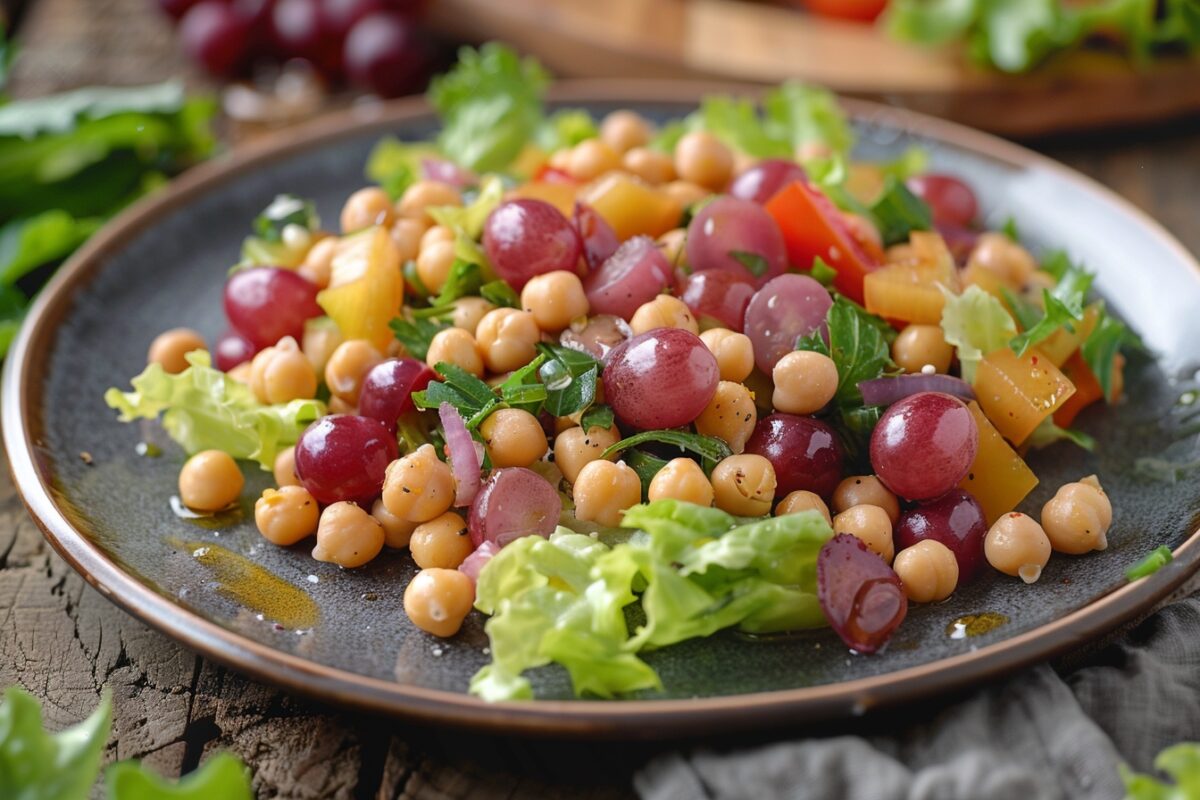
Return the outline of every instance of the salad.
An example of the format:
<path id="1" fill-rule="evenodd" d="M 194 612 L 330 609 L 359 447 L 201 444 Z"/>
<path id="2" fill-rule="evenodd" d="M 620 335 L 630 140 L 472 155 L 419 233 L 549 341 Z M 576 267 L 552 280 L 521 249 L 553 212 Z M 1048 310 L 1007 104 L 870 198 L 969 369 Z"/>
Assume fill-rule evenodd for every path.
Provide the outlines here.
<path id="1" fill-rule="evenodd" d="M 1032 584 L 1054 553 L 1077 555 L 1104 549 L 1114 513 L 1098 476 L 1080 476 L 1030 515 L 1016 509 L 1039 481 L 1022 454 L 1054 442 L 1095 446 L 1071 425 L 1082 410 L 1121 399 L 1125 350 L 1141 343 L 1090 291 L 1093 276 L 1060 252 L 1034 257 L 1012 230 L 983 230 L 974 191 L 958 177 L 930 172 L 918 151 L 887 164 L 854 161 L 852 129 L 829 93 L 786 83 L 755 104 L 734 97 L 710 97 L 689 117 L 658 126 L 632 110 L 616 110 L 598 121 L 578 109 L 546 114 L 542 68 L 498 45 L 486 45 L 433 84 L 429 96 L 445 122 L 436 142 L 381 141 L 366 168 L 373 183 L 348 197 L 335 224 L 326 227 L 309 200 L 282 194 L 260 214 L 224 287 L 229 331 L 209 346 L 197 332 L 180 328 L 159 335 L 130 391 L 109 390 L 105 399 L 126 421 L 155 417 L 190 456 L 179 474 L 179 500 L 196 513 L 217 513 L 237 501 L 245 483 L 239 460 L 273 472 L 276 484 L 255 502 L 256 527 L 275 545 L 311 547 L 312 557 L 352 570 L 378 558 L 410 557 L 419 570 L 404 589 L 404 608 L 415 626 L 436 637 L 454 637 L 469 614 L 485 614 L 492 662 L 472 680 L 471 691 L 491 701 L 532 697 L 527 669 L 555 662 L 568 671 L 577 693 L 608 698 L 661 685 L 642 652 L 731 627 L 760 635 L 829 626 L 858 654 L 880 652 L 913 603 L 940 602 L 988 568 Z"/>

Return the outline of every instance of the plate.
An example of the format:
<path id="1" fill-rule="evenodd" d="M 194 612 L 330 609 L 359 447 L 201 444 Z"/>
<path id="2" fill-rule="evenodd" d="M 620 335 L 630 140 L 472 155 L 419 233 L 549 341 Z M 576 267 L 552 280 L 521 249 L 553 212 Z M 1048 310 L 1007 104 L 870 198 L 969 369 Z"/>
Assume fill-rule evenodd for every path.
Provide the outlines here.
<path id="1" fill-rule="evenodd" d="M 428 721 L 528 733 L 636 737 L 721 730 L 849 715 L 977 683 L 1029 662 L 1074 648 L 1148 609 L 1200 566 L 1197 526 L 1200 482 L 1146 479 L 1135 466 L 1140 458 L 1194 459 L 1180 396 L 1196 385 L 1195 343 L 1200 340 L 1200 266 L 1161 228 L 1105 189 L 1037 155 L 957 126 L 865 103 L 849 103 L 866 157 L 884 157 L 917 143 L 929 148 L 935 168 L 962 174 L 978 189 L 985 218 L 996 226 L 1011 213 L 1024 236 L 1037 243 L 1061 245 L 1099 273 L 1098 286 L 1119 313 L 1132 320 L 1159 359 L 1133 359 L 1128 377 L 1130 401 L 1111 411 L 1086 413 L 1081 425 L 1102 442 L 1097 456 L 1062 445 L 1038 453 L 1033 464 L 1044 480 L 1026 506 L 1036 510 L 1061 482 L 1098 471 L 1112 496 L 1116 517 L 1107 552 L 1055 558 L 1033 587 L 992 573 L 941 604 L 915 607 L 883 656 L 854 657 L 830 631 L 760 639 L 725 633 L 651 653 L 667 690 L 620 702 L 572 701 L 565 673 L 550 666 L 533 674 L 541 702 L 488 705 L 465 694 L 469 678 L 488 659 L 481 618 L 474 614 L 458 637 L 438 641 L 412 628 L 402 611 L 402 590 L 415 569 L 406 554 L 388 553 L 362 570 L 347 571 L 311 560 L 304 545 L 282 550 L 266 543 L 254 529 L 250 502 L 270 477 L 248 465 L 243 507 L 215 522 L 182 518 L 170 504 L 183 455 L 155 423 L 119 424 L 101 399 L 107 386 L 123 386 L 143 368 L 147 345 L 161 329 L 188 324 L 213 339 L 223 328 L 220 298 L 223 279 L 255 214 L 282 190 L 314 198 L 324 219 L 336 219 L 342 200 L 362 184 L 362 164 L 379 136 L 429 137 L 436 123 L 422 100 L 348 111 L 198 168 L 122 215 L 72 258 L 37 301 L 4 369 L 3 433 L 18 488 L 49 541 L 93 585 L 124 609 L 202 654 L 255 676 L 329 701 Z M 689 83 L 578 82 L 557 86 L 553 100 L 599 113 L 627 105 L 657 119 L 684 114 L 711 86 Z M 1164 544 L 1176 549 L 1176 560 L 1148 579 L 1127 585 L 1123 571 L 1150 550 Z M 162 449 L 158 458 L 138 453 L 142 442 Z"/>

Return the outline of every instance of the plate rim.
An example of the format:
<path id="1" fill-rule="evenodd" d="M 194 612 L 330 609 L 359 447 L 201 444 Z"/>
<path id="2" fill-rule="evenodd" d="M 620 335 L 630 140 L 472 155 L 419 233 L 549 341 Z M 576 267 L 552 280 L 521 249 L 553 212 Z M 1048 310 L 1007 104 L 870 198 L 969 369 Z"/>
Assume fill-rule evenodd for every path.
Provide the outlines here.
<path id="1" fill-rule="evenodd" d="M 102 269 L 107 257 L 167 213 L 244 172 L 346 138 L 387 130 L 429 115 L 433 111 L 422 97 L 330 113 L 192 168 L 160 192 L 140 201 L 111 221 L 64 264 L 35 301 L 5 363 L 0 400 L 3 438 L 15 487 L 30 515 L 52 546 L 91 586 L 131 615 L 197 653 L 254 678 L 328 702 L 421 721 L 489 731 L 527 734 L 638 738 L 792 724 L 853 715 L 975 685 L 1091 641 L 1145 611 L 1183 584 L 1200 566 L 1200 529 L 1192 532 L 1174 551 L 1175 560 L 1148 578 L 1130 583 L 1050 623 L 968 652 L 876 676 L 815 686 L 704 698 L 614 701 L 582 700 L 487 703 L 466 694 L 402 684 L 321 665 L 252 640 L 213 622 L 157 593 L 121 567 L 76 527 L 71 516 L 82 517 L 51 487 L 49 462 L 41 460 L 31 410 L 38 405 L 44 386 L 40 378 L 60 320 L 71 307 L 75 293 Z M 886 119 L 896 127 L 1016 166 L 1048 171 L 1114 206 L 1190 266 L 1200 281 L 1200 263 L 1156 221 L 1111 190 L 1057 162 L 996 137 L 953 123 L 869 101 L 840 99 L 854 118 L 876 122 Z M 716 81 L 595 79 L 558 82 L 548 95 L 552 103 L 694 103 L 706 94 L 724 91 L 757 98 L 766 88 Z"/>

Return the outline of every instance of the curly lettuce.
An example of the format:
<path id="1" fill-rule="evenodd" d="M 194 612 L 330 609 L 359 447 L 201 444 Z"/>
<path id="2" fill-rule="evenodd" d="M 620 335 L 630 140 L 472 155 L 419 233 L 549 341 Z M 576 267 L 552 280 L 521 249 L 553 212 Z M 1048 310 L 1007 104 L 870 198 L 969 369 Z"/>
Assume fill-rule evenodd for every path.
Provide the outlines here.
<path id="1" fill-rule="evenodd" d="M 941 324 L 946 342 L 956 348 L 962 371 L 962 378 L 969 383 L 973 383 L 977 366 L 984 356 L 1009 344 L 1017 335 L 1016 323 L 999 299 L 976 286 L 970 286 L 960 295 L 956 295 L 943 288 L 946 300 L 942 315 Z"/>

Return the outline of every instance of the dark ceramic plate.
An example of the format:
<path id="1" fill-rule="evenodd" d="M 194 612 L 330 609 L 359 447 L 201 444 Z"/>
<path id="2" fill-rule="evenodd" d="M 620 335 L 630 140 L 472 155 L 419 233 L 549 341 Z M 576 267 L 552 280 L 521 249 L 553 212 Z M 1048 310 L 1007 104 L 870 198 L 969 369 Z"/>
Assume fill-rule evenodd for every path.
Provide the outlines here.
<path id="1" fill-rule="evenodd" d="M 284 550 L 263 542 L 246 508 L 212 525 L 180 518 L 169 503 L 183 456 L 156 424 L 121 425 L 101 400 L 103 392 L 142 370 L 147 344 L 159 330 L 186 323 L 213 337 L 222 330 L 221 285 L 251 219 L 279 191 L 315 197 L 325 219 L 336 219 L 342 199 L 361 185 L 365 155 L 382 134 L 428 138 L 436 125 L 422 102 L 405 102 L 328 119 L 264 146 L 199 168 L 106 228 L 64 268 L 37 304 L 7 363 L 3 396 L 4 436 L 19 490 L 50 541 L 95 587 L 133 614 L 208 656 L 270 681 L 341 703 L 428 720 L 498 729 L 601 735 L 659 735 L 845 715 L 981 681 L 1016 666 L 1075 647 L 1151 606 L 1195 571 L 1200 560 L 1196 532 L 1200 483 L 1144 478 L 1135 466 L 1142 457 L 1183 461 L 1196 457 L 1181 396 L 1194 385 L 1200 322 L 1200 271 L 1191 257 L 1155 224 L 1100 187 L 1027 151 L 952 125 L 865 104 L 852 104 L 866 157 L 892 156 L 914 143 L 929 147 L 935 167 L 962 174 L 979 190 L 985 219 L 996 225 L 1012 214 L 1023 234 L 1039 244 L 1064 247 L 1099 273 L 1099 287 L 1141 333 L 1159 360 L 1135 360 L 1128 375 L 1129 401 L 1114 410 L 1088 412 L 1081 424 L 1101 442 L 1096 456 L 1062 445 L 1038 453 L 1033 463 L 1043 482 L 1026 506 L 1035 510 L 1061 482 L 1097 471 L 1112 496 L 1117 515 L 1108 550 L 1082 557 L 1055 557 L 1039 583 L 1031 587 L 992 573 L 942 604 L 914 608 L 884 655 L 853 657 L 830 631 L 757 641 L 729 633 L 664 649 L 647 657 L 662 675 L 665 691 L 621 702 L 572 701 L 564 672 L 545 667 L 533 678 L 541 703 L 486 705 L 465 694 L 469 678 L 487 659 L 481 618 L 473 617 L 454 640 L 435 640 L 410 627 L 402 610 L 402 588 L 415 569 L 407 555 L 389 553 L 359 571 L 313 562 L 303 546 Z M 684 114 L 707 87 L 684 84 L 561 85 L 557 98 L 599 112 L 630 105 L 655 118 Z M 1123 573 L 1132 562 L 1164 543 L 1177 551 L 1175 561 L 1147 580 L 1128 586 Z M 270 477 L 250 468 L 245 498 L 254 498 Z M 140 441 L 161 446 L 159 458 L 138 455 Z"/>

